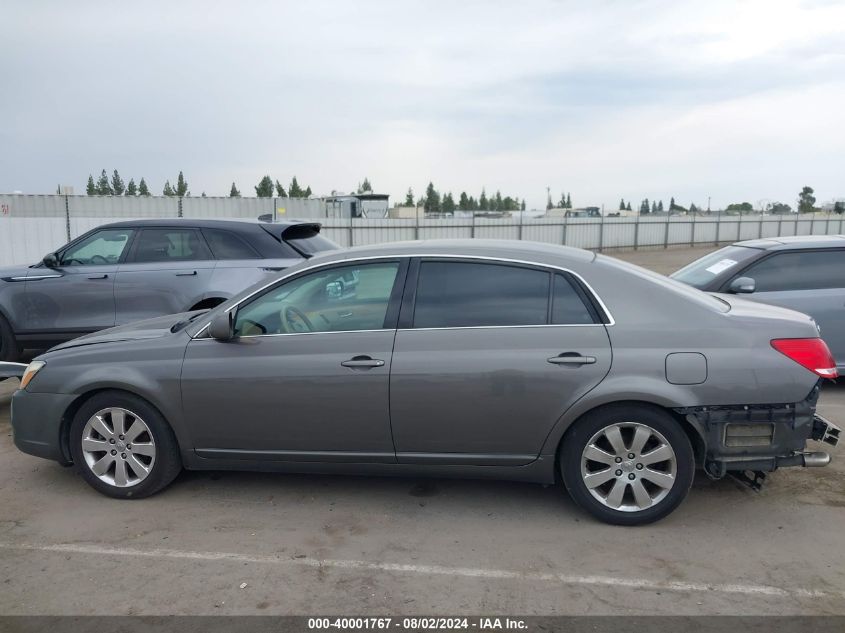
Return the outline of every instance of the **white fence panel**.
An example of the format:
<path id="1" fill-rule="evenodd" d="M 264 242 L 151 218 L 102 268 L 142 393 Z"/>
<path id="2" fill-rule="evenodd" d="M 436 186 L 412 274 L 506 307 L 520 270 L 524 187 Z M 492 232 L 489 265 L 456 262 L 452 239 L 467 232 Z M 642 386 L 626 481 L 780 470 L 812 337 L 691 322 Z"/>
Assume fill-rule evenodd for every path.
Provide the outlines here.
<path id="1" fill-rule="evenodd" d="M 0 216 L 0 266 L 19 265 L 29 265 L 40 261 L 44 255 L 53 251 L 67 242 L 67 230 L 65 217 L 16 217 Z"/>

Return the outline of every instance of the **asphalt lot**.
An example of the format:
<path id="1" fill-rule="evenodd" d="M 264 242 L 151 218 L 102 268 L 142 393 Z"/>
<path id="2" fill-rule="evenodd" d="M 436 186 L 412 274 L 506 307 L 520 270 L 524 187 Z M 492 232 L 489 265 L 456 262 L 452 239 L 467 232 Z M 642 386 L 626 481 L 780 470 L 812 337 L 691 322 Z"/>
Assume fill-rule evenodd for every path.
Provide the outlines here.
<path id="1" fill-rule="evenodd" d="M 663 522 L 642 528 L 619 528 L 598 523 L 576 508 L 560 488 L 504 482 L 223 473 L 183 473 L 165 493 L 142 501 L 115 501 L 99 495 L 69 469 L 18 452 L 11 443 L 8 398 L 14 382 L 0 382 L 0 614 L 586 614 L 845 614 L 845 552 L 840 531 L 845 523 L 845 453 L 833 448 L 834 464 L 824 469 L 786 469 L 770 475 L 762 492 L 757 494 L 728 480 L 713 482 L 699 475 L 685 504 Z M 621 258 L 667 273 L 708 250 L 699 249 L 614 253 Z M 835 421 L 845 421 L 845 381 L 824 388 L 819 412 Z"/>

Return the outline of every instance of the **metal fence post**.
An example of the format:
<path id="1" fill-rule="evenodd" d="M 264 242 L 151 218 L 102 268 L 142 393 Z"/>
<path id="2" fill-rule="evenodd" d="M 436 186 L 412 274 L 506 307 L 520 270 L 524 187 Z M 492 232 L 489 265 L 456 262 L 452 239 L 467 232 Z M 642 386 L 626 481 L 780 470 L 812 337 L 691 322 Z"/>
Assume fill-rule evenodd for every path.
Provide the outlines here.
<path id="1" fill-rule="evenodd" d="M 782 234 L 782 229 L 781 231 L 782 225 L 782 214 L 779 214 L 778 221 L 777 235 L 779 238 Z"/>
<path id="2" fill-rule="evenodd" d="M 692 248 L 695 244 L 695 240 L 696 218 L 696 214 L 693 214 L 692 218 L 691 229 L 691 234 L 690 245 Z"/>
<path id="3" fill-rule="evenodd" d="M 353 218 L 351 212 L 350 215 L 349 232 L 348 236 L 349 246 L 350 247 L 354 246 L 354 241 Z"/>
<path id="4" fill-rule="evenodd" d="M 671 216 L 666 216 L 666 219 L 664 235 L 664 249 L 668 248 L 669 233 L 669 229 L 670 223 L 669 223 Z"/>
<path id="5" fill-rule="evenodd" d="M 419 210 L 419 206 L 415 206 L 415 240 L 419 241 L 420 237 L 420 233 Z"/>
<path id="6" fill-rule="evenodd" d="M 518 238 L 521 242 L 523 238 L 523 215 L 524 215 L 522 211 L 520 211 L 520 220 L 518 230 Z"/>
<path id="7" fill-rule="evenodd" d="M 828 213 L 826 218 L 825 231 L 825 235 L 829 235 L 830 214 Z"/>
<path id="8" fill-rule="evenodd" d="M 599 242 L 598 249 L 600 252 L 603 248 L 604 234 L 604 223 L 605 217 L 601 214 L 600 219 Z"/>
<path id="9" fill-rule="evenodd" d="M 567 237 L 567 217 L 564 215 L 562 227 L 562 235 L 561 244 L 566 247 Z"/>
<path id="10" fill-rule="evenodd" d="M 763 219 L 763 215 L 761 211 L 759 222 L 758 233 L 758 239 L 761 239 L 762 237 Z"/>
<path id="11" fill-rule="evenodd" d="M 472 211 L 471 232 L 471 238 L 475 238 L 475 211 Z"/>
<path id="12" fill-rule="evenodd" d="M 66 223 L 66 227 L 67 241 L 69 242 L 71 239 L 71 233 L 70 216 L 68 195 L 65 195 L 65 207 Z"/>
<path id="13" fill-rule="evenodd" d="M 714 245 L 718 245 L 719 243 L 720 232 L 721 224 L 721 210 L 719 210 L 717 214 L 717 226 Z"/>
<path id="14" fill-rule="evenodd" d="M 741 210 L 740 212 L 737 230 L 737 236 L 736 241 L 740 241 L 741 237 L 742 220 L 743 216 Z"/>
<path id="15" fill-rule="evenodd" d="M 813 235 L 814 233 L 815 214 L 816 213 L 812 212 L 811 222 L 810 235 Z"/>
<path id="16" fill-rule="evenodd" d="M 636 216 L 635 224 L 634 237 L 634 242 L 633 246 L 635 251 L 638 250 L 639 227 L 640 223 L 640 213 L 638 212 Z"/>
<path id="17" fill-rule="evenodd" d="M 798 234 L 798 223 L 799 225 L 798 219 L 800 212 L 796 210 L 795 223 L 793 236 Z"/>
<path id="18" fill-rule="evenodd" d="M 180 195 L 178 199 L 177 213 L 177 217 L 182 218 L 183 216 L 182 202 L 182 198 Z"/>

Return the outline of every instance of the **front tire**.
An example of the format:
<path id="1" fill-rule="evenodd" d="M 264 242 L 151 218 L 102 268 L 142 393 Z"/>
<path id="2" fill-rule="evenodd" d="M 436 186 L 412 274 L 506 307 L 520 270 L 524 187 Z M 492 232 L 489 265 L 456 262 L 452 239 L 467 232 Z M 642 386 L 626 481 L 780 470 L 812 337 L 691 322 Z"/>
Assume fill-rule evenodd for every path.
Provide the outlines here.
<path id="1" fill-rule="evenodd" d="M 69 434 L 71 454 L 77 469 L 91 486 L 103 494 L 116 498 L 143 498 L 154 494 L 167 486 L 181 471 L 181 462 L 177 442 L 171 428 L 157 410 L 144 400 L 134 395 L 118 391 L 108 391 L 97 394 L 82 405 L 74 417 Z"/>
<path id="2" fill-rule="evenodd" d="M 11 327 L 4 317 L 0 314 L 0 361 L 15 362 L 19 360 L 22 351 L 15 337 Z"/>
<path id="3" fill-rule="evenodd" d="M 675 419 L 665 411 L 643 405 L 611 405 L 587 414 L 567 432 L 560 454 L 560 467 L 565 486 L 576 503 L 599 520 L 616 525 L 639 525 L 654 522 L 670 514 L 686 497 L 694 477 L 694 454 L 688 437 Z"/>

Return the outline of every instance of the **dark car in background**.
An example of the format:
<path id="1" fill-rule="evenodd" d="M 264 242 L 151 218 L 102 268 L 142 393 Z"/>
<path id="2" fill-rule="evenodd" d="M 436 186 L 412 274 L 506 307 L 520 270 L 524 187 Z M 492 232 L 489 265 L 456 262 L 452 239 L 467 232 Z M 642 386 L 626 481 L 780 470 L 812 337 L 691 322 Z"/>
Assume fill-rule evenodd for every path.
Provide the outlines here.
<path id="1" fill-rule="evenodd" d="M 820 328 L 821 334 L 833 354 L 840 372 L 845 371 L 845 235 L 824 236 L 812 235 L 770 238 L 737 242 L 699 259 L 672 274 L 672 278 L 705 291 L 738 294 L 749 300 L 785 307 L 810 315 Z"/>
<path id="2" fill-rule="evenodd" d="M 318 252 L 336 249 L 337 245 L 320 234 L 321 224 L 309 222 L 268 223 L 244 221 L 194 219 L 149 219 L 118 222 L 97 227 L 50 254 L 36 265 L 0 269 L 0 360 L 17 360 L 23 347 L 42 348 L 95 331 L 161 315 L 212 308 L 265 277 L 303 261 Z"/>

